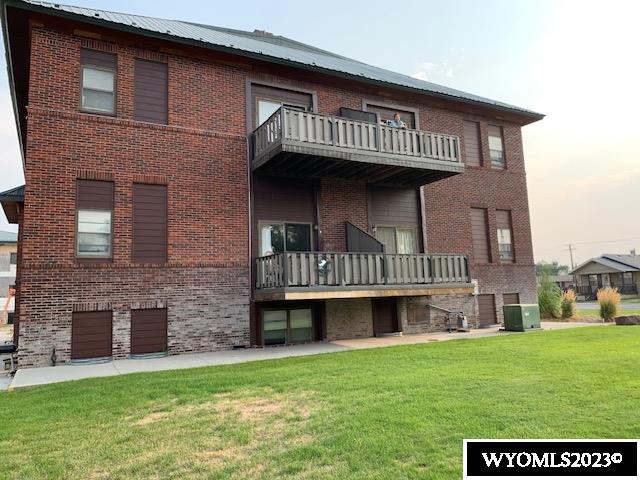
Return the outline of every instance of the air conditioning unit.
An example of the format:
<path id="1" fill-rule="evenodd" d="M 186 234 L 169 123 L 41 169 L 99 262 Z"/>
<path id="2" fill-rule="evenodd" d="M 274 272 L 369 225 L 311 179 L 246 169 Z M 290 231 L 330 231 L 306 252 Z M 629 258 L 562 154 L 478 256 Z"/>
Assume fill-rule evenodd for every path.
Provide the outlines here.
<path id="1" fill-rule="evenodd" d="M 504 321 L 505 331 L 517 331 L 521 332 L 539 329 L 541 329 L 539 308 L 538 304 L 512 304 L 503 306 Z"/>

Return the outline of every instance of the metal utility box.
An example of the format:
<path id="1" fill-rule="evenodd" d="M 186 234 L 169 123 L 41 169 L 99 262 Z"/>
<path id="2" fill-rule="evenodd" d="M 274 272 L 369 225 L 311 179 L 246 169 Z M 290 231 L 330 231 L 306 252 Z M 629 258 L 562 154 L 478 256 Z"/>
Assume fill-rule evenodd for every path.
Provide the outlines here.
<path id="1" fill-rule="evenodd" d="M 537 304 L 511 304 L 503 306 L 504 320 L 505 331 L 519 331 L 521 332 L 534 329 L 541 329 L 539 307 Z"/>

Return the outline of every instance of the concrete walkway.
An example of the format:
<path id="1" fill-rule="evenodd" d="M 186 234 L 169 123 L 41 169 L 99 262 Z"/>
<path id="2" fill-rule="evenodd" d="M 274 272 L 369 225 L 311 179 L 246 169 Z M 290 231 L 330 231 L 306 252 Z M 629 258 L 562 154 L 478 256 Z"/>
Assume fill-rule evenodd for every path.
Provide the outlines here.
<path id="1" fill-rule="evenodd" d="M 114 360 L 106 363 L 82 365 L 63 365 L 52 367 L 19 369 L 10 385 L 1 380 L 9 377 L 0 376 L 0 389 L 7 388 L 12 389 L 89 378 L 114 376 L 138 372 L 150 372 L 220 365 L 232 364 L 263 360 L 312 355 L 358 349 L 374 348 L 460 339 L 478 338 L 492 336 L 518 334 L 517 332 L 502 332 L 496 327 L 461 333 L 440 333 L 367 338 L 329 342 L 322 342 L 302 345 L 231 350 L 206 353 L 183 354 L 158 358 Z M 543 322 L 542 327 L 546 330 L 591 326 L 595 324 L 571 322 Z"/>

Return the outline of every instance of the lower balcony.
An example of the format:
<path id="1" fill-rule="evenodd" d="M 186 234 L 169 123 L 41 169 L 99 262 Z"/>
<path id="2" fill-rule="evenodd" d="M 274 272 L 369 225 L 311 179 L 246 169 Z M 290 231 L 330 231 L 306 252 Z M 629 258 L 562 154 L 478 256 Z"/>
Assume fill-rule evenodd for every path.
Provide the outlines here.
<path id="1" fill-rule="evenodd" d="M 377 297 L 412 296 L 473 293 L 474 287 L 470 282 L 468 257 L 461 255 L 360 253 L 312 252 L 284 252 L 256 259 L 256 301 Z"/>

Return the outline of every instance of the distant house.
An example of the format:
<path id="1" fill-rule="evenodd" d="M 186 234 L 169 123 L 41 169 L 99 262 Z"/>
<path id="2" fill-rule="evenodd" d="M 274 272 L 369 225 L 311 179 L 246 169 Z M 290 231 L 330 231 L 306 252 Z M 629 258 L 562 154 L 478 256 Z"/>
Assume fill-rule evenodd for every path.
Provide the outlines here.
<path id="1" fill-rule="evenodd" d="M 569 274 L 562 275 L 554 275 L 550 277 L 556 284 L 560 288 L 564 291 L 565 290 L 576 287 L 575 286 L 574 276 Z"/>
<path id="2" fill-rule="evenodd" d="M 0 231 L 0 324 L 11 322 L 14 309 L 14 299 L 10 300 L 5 313 L 5 304 L 8 296 L 9 288 L 13 288 L 15 284 L 17 259 L 17 233 L 11 232 Z"/>
<path id="3" fill-rule="evenodd" d="M 594 297 L 598 289 L 608 287 L 615 287 L 624 295 L 637 295 L 640 282 L 640 256 L 633 250 L 629 254 L 604 254 L 583 263 L 570 272 L 576 277 L 577 293 L 590 298 Z"/>

